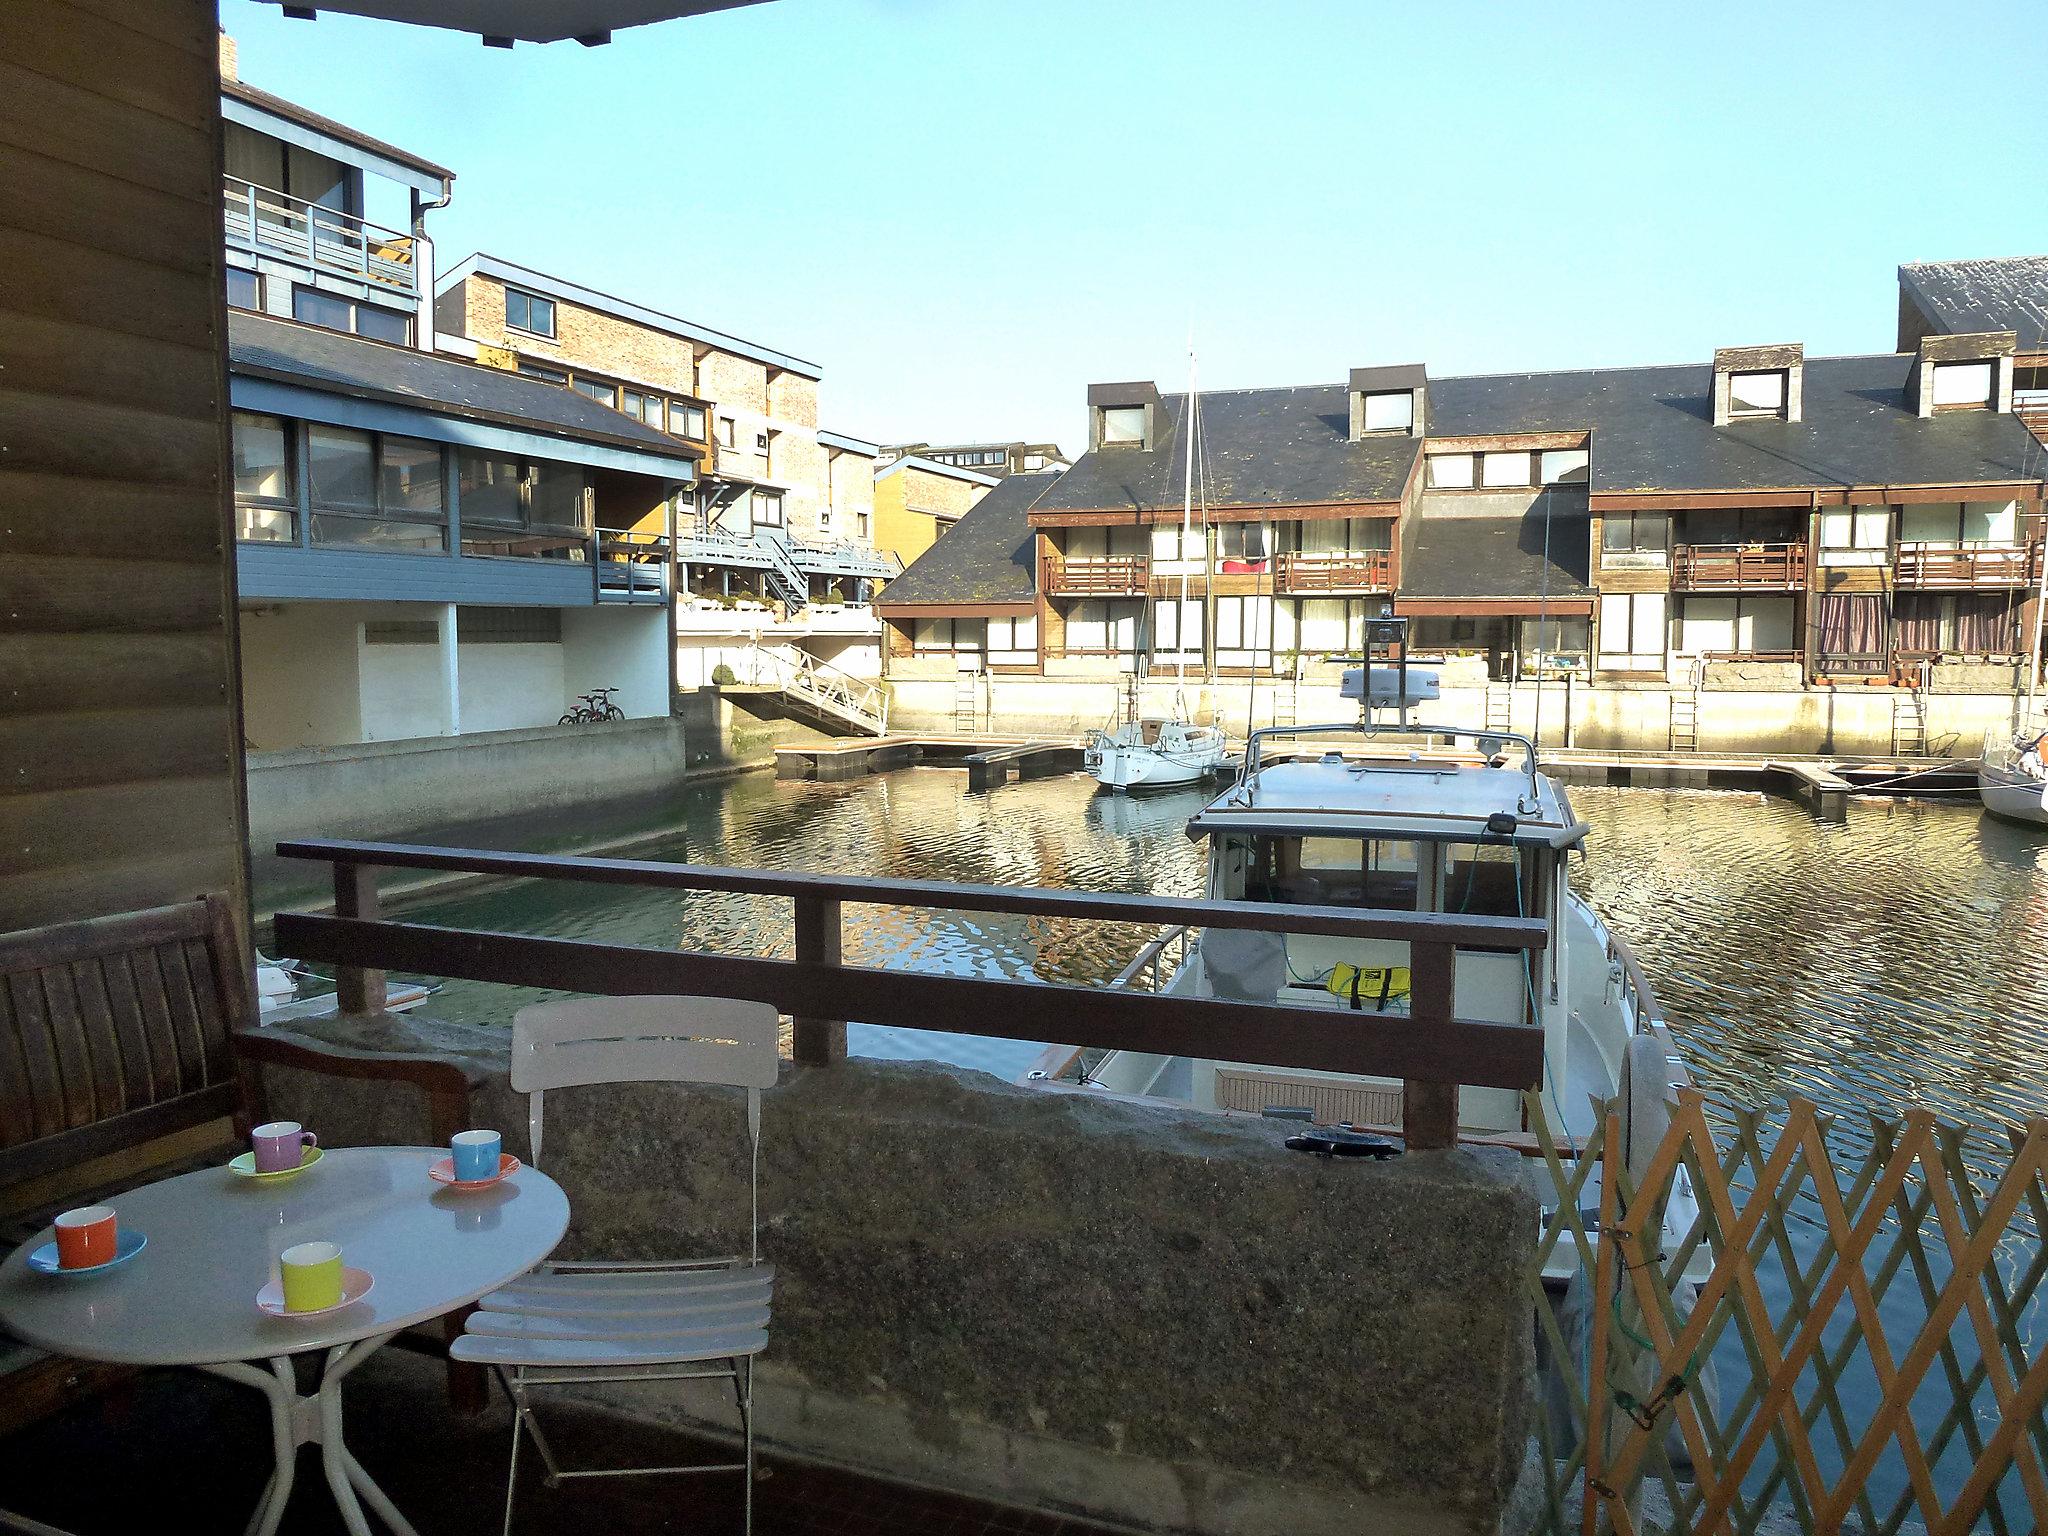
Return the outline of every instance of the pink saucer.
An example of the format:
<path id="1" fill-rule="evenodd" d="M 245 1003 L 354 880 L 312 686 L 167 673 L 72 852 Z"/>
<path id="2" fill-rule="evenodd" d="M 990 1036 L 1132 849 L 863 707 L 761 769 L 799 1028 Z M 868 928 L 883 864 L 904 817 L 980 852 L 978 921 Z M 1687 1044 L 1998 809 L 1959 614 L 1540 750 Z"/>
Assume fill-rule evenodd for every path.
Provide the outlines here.
<path id="1" fill-rule="evenodd" d="M 521 1166 L 519 1159 L 513 1154 L 501 1152 L 499 1170 L 495 1176 L 484 1180 L 463 1181 L 455 1177 L 452 1156 L 442 1158 L 429 1167 L 429 1177 L 456 1190 L 469 1191 L 487 1189 L 502 1181 Z"/>
<path id="2" fill-rule="evenodd" d="M 322 1317 L 338 1311 L 360 1300 L 371 1292 L 374 1282 L 369 1273 L 361 1269 L 344 1266 L 342 1300 L 332 1307 L 303 1311 L 291 1311 L 285 1308 L 281 1280 L 273 1279 L 260 1290 L 256 1298 L 256 1306 L 269 1315 L 293 1321 Z"/>

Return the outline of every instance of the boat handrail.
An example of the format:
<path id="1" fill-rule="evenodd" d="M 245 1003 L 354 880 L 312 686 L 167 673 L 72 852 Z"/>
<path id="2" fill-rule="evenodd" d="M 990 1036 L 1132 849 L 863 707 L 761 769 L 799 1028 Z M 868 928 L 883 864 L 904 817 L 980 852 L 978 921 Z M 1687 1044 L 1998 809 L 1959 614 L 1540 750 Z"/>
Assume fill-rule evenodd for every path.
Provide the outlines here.
<path id="1" fill-rule="evenodd" d="M 1388 732 L 1471 738 L 1520 745 L 1524 754 L 1524 768 L 1529 784 L 1527 800 L 1519 809 L 1534 810 L 1540 803 L 1538 750 L 1532 738 L 1510 731 L 1411 721 L 1386 722 L 1364 719 L 1354 722 L 1264 727 L 1253 730 L 1248 737 L 1238 782 L 1246 791 L 1246 805 L 1252 805 L 1263 743 L 1266 738 L 1330 734 L 1346 734 L 1371 737 Z"/>

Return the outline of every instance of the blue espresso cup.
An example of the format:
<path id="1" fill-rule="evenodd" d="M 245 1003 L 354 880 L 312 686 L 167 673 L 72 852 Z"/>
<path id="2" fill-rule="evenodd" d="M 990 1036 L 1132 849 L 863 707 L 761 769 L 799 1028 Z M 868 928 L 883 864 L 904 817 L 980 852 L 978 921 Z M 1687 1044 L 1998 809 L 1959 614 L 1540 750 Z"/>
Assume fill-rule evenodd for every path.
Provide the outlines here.
<path id="1" fill-rule="evenodd" d="M 499 1174 L 501 1159 L 501 1134 L 493 1130 L 470 1130 L 455 1134 L 450 1142 L 454 1175 L 458 1182 L 476 1182 L 494 1178 Z"/>

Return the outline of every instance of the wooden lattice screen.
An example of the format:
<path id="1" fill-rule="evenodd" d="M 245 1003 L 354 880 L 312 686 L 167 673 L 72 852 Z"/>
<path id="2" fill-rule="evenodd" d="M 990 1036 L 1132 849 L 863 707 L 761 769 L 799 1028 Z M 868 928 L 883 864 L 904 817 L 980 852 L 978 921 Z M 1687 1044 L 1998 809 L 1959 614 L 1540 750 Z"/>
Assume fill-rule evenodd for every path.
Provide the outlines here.
<path id="1" fill-rule="evenodd" d="M 1870 1124 L 1867 1146 L 1853 1145 L 1812 1103 L 1794 1099 L 1783 1114 L 1736 1113 L 1717 1139 L 1698 1092 L 1681 1090 L 1667 1134 L 1629 1177 L 1621 1100 L 1607 1106 L 1593 1140 L 1568 1159 L 1539 1135 L 1556 1194 L 1532 1275 L 1551 1403 L 1538 1422 L 1547 1476 L 1546 1531 L 1752 1533 L 1774 1518 L 1813 1532 L 2024 1532 L 2048 1528 L 2048 1249 L 2048 1119 L 2037 1120 L 1995 1152 L 1923 1112 Z M 1592 1286 L 1570 1307 L 1542 1289 L 1542 1263 L 1560 1248 L 1590 1265 Z M 1686 1180 L 1700 1213 L 1679 1249 L 1657 1262 L 1663 1207 Z M 1712 1262 L 1695 1289 L 1675 1280 L 1700 1245 Z"/>

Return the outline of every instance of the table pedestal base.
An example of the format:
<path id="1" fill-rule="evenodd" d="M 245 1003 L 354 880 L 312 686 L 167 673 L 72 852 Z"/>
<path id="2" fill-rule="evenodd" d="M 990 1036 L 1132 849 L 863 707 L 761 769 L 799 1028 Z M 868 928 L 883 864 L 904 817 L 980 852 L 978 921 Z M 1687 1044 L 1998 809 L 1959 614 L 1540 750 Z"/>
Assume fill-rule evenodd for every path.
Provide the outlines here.
<path id="1" fill-rule="evenodd" d="M 298 1449 L 305 1444 L 319 1444 L 325 1477 L 342 1519 L 352 1536 L 372 1536 L 363 1508 L 364 1502 L 396 1536 L 419 1536 L 416 1530 L 361 1467 L 343 1442 L 341 1388 L 346 1376 L 394 1335 L 386 1334 L 327 1350 L 317 1390 L 311 1396 L 299 1393 L 290 1357 L 271 1358 L 267 1370 L 250 1363 L 232 1362 L 202 1366 L 205 1371 L 263 1392 L 269 1400 L 275 1468 L 263 1496 L 246 1529 L 246 1536 L 275 1536 L 293 1487 Z"/>

